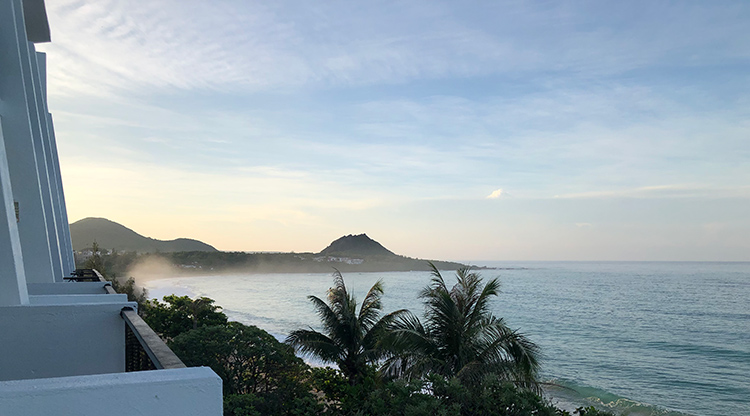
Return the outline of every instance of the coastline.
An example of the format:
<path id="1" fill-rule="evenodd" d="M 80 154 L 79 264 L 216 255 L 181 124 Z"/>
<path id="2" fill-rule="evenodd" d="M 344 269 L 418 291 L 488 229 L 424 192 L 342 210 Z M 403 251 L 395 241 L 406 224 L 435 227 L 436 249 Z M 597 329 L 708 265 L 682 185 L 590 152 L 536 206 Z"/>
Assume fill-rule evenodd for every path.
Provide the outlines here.
<path id="1" fill-rule="evenodd" d="M 502 262 L 499 266 L 513 266 L 511 270 L 498 270 L 502 293 L 493 307 L 497 314 L 541 345 L 547 357 L 543 369 L 544 377 L 573 388 L 576 393 L 549 391 L 548 396 L 563 406 L 599 405 L 631 415 L 687 415 L 720 416 L 726 414 L 739 414 L 750 405 L 750 387 L 743 381 L 750 370 L 750 348 L 742 340 L 748 335 L 740 329 L 747 314 L 737 310 L 750 310 L 750 263 L 660 262 Z M 212 297 L 235 320 L 260 327 L 273 334 L 283 334 L 316 321 L 316 317 L 306 298 L 310 294 L 322 296 L 330 285 L 330 273 L 269 273 L 260 275 L 196 276 L 151 280 L 151 295 L 158 296 L 158 290 L 171 293 L 179 289 L 185 294 Z M 409 308 L 419 314 L 417 293 L 430 277 L 428 272 L 392 272 L 388 273 L 343 273 L 355 289 L 369 288 L 376 279 L 384 278 L 386 310 Z M 704 377 L 710 371 L 721 375 L 720 381 Z M 489 270 L 482 273 L 485 278 L 497 277 Z M 731 391 L 747 391 L 747 395 L 730 394 Z M 691 326 L 679 325 L 689 318 Z"/>

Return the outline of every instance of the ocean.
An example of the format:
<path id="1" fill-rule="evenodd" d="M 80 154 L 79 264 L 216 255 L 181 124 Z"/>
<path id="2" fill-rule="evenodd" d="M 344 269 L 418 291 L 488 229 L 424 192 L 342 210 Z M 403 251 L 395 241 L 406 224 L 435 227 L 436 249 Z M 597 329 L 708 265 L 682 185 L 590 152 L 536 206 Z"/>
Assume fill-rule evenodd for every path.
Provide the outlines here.
<path id="1" fill-rule="evenodd" d="M 493 312 L 541 346 L 544 354 L 543 378 L 556 386 L 546 390 L 550 398 L 564 408 L 596 404 L 624 415 L 682 415 L 705 416 L 750 415 L 750 263 L 731 262 L 472 262 L 477 265 L 497 268 L 479 271 L 485 279 L 500 277 L 502 293 L 493 301 Z M 332 281 L 330 274 L 242 274 L 167 278 L 144 283 L 151 297 L 159 298 L 172 293 L 211 297 L 231 319 L 260 327 L 282 339 L 293 329 L 317 326 L 317 318 L 307 297 L 312 294 L 323 298 Z M 351 273 L 343 275 L 347 284 L 360 301 L 375 280 L 382 279 L 384 283 L 384 311 L 407 308 L 421 316 L 422 306 L 416 294 L 429 282 L 429 272 L 390 272 L 386 273 Z M 443 272 L 447 282 L 454 283 L 453 272 Z"/>

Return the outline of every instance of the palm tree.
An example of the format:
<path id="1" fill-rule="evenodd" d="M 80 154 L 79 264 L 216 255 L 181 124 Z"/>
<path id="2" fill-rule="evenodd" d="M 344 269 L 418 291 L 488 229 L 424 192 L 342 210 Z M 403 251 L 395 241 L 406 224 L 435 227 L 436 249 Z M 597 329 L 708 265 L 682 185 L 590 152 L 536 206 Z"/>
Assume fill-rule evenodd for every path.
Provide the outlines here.
<path id="1" fill-rule="evenodd" d="M 403 314 L 394 324 L 383 342 L 391 352 L 382 369 L 388 375 L 410 378 L 436 374 L 448 378 L 455 377 L 467 384 L 474 384 L 490 374 L 513 383 L 520 387 L 534 389 L 538 388 L 536 377 L 539 367 L 540 350 L 538 346 L 516 331 L 509 329 L 502 318 L 495 317 L 489 309 L 490 298 L 499 294 L 499 280 L 493 279 L 483 286 L 481 276 L 469 268 L 462 268 L 457 271 L 457 284 L 449 289 L 437 268 L 431 262 L 432 272 L 431 283 L 420 294 L 426 308 L 424 325 L 414 314 Z"/>
<path id="2" fill-rule="evenodd" d="M 399 310 L 381 317 L 381 297 L 383 293 L 382 281 L 376 282 L 366 295 L 358 312 L 356 310 L 356 300 L 347 290 L 341 273 L 337 270 L 333 273 L 334 285 L 328 290 L 327 303 L 315 296 L 308 296 L 321 320 L 324 333 L 311 329 L 300 329 L 291 332 L 285 342 L 293 346 L 299 352 L 317 357 L 327 363 L 335 363 L 352 386 L 359 383 L 366 372 L 369 364 L 375 363 L 383 357 L 383 352 L 379 347 L 379 340 L 392 322 L 407 311 Z"/>

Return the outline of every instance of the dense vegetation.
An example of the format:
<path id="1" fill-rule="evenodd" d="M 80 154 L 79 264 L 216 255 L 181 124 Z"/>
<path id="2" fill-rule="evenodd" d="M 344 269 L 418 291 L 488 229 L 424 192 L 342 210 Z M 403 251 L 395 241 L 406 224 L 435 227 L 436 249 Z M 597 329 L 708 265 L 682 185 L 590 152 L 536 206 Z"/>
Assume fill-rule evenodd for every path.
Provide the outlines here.
<path id="1" fill-rule="evenodd" d="M 70 225 L 70 231 L 74 250 L 84 250 L 88 248 L 91 241 L 97 241 L 101 245 L 108 248 L 115 248 L 120 251 L 150 252 L 159 251 L 163 252 L 184 251 L 217 251 L 214 247 L 200 241 L 186 238 L 164 241 L 143 236 L 122 225 L 104 218 L 84 218 Z"/>
<path id="2" fill-rule="evenodd" d="M 360 384 L 367 376 L 371 367 L 387 356 L 387 350 L 380 344 L 396 320 L 408 311 L 402 309 L 380 317 L 382 289 L 382 281 L 375 282 L 365 297 L 357 314 L 355 298 L 348 292 L 341 274 L 337 270 L 334 274 L 334 285 L 328 292 L 328 303 L 315 296 L 308 296 L 320 318 L 325 334 L 312 329 L 300 329 L 291 332 L 286 341 L 300 352 L 314 356 L 328 363 L 336 364 L 350 385 Z"/>
<path id="3" fill-rule="evenodd" d="M 120 251 L 113 249 L 103 251 L 98 248 L 109 249 L 97 243 L 95 250 L 81 250 L 77 255 L 76 264 L 81 265 L 94 253 L 98 253 L 105 267 L 110 273 L 120 276 L 127 275 L 135 265 L 156 264 L 169 267 L 169 275 L 182 274 L 218 274 L 236 272 L 275 273 L 273 272 L 300 273 L 330 272 L 334 268 L 346 272 L 372 272 L 430 270 L 426 261 L 394 254 L 379 243 L 362 234 L 345 236 L 336 240 L 319 253 L 274 253 L 258 252 L 254 253 L 207 250 L 181 251 L 172 250 L 152 251 Z M 455 262 L 433 261 L 442 270 L 455 270 L 465 265 Z"/>
<path id="4" fill-rule="evenodd" d="M 283 344 L 258 327 L 229 321 L 212 299 L 168 296 L 161 302 L 154 300 L 145 303 L 142 312 L 147 323 L 163 336 L 173 350 L 188 366 L 209 366 L 223 379 L 225 416 L 269 415 L 408 415 L 417 416 L 453 415 L 562 416 L 570 413 L 556 408 L 537 394 L 538 348 L 522 335 L 508 329 L 501 319 L 493 316 L 487 307 L 489 299 L 498 293 L 495 279 L 485 285 L 476 273 L 464 268 L 458 272 L 458 283 L 449 289 L 436 269 L 431 283 L 421 294 L 427 310 L 423 321 L 404 310 L 381 315 L 382 284 L 378 282 L 369 291 L 358 310 L 356 301 L 347 290 L 342 276 L 337 271 L 326 301 L 314 296 L 309 296 L 321 320 L 321 332 L 311 329 L 294 330 Z M 295 348 L 332 364 L 339 368 L 311 368 L 295 355 Z M 593 408 L 580 408 L 573 414 L 591 416 L 608 414 Z"/>
<path id="5" fill-rule="evenodd" d="M 493 279 L 484 285 L 479 274 L 467 268 L 461 268 L 456 272 L 457 282 L 450 290 L 437 268 L 432 265 L 432 282 L 419 294 L 425 305 L 425 319 L 422 323 L 417 316 L 407 312 L 401 315 L 383 338 L 384 347 L 390 350 L 391 355 L 385 362 L 382 369 L 388 375 L 409 379 L 437 375 L 450 379 L 458 379 L 463 385 L 470 386 L 480 384 L 489 376 L 528 390 L 538 391 L 539 347 L 523 335 L 507 327 L 503 319 L 493 315 L 489 306 L 490 298 L 499 294 L 499 280 Z"/>
<path id="6" fill-rule="evenodd" d="M 227 252 L 220 251 L 212 252 L 197 251 L 187 252 L 151 253 L 122 252 L 110 250 L 99 252 L 106 269 L 119 276 L 128 275 L 134 265 L 158 262 L 172 267 L 171 274 L 189 275 L 194 274 L 217 274 L 237 272 L 272 273 L 328 273 L 334 268 L 347 272 L 374 272 L 428 270 L 427 261 L 395 255 L 388 256 L 372 255 L 355 258 L 328 256 L 311 253 L 261 253 Z M 456 270 L 464 265 L 458 263 L 434 261 L 441 270 Z M 77 257 L 77 266 L 83 266 L 88 259 L 88 250 L 86 255 L 79 253 Z"/>
<path id="7" fill-rule="evenodd" d="M 95 269 L 101 273 L 106 280 L 110 281 L 115 291 L 122 294 L 127 294 L 128 300 L 138 303 L 139 309 L 147 302 L 147 293 L 145 289 L 136 286 L 135 281 L 132 277 L 124 278 L 111 270 L 118 270 L 123 262 L 128 263 L 130 257 L 126 256 L 120 257 L 116 252 L 112 255 L 104 255 L 95 241 L 92 245 L 92 255 L 85 260 L 82 264 L 77 264 L 78 267 L 86 269 Z"/>
<path id="8" fill-rule="evenodd" d="M 329 246 L 322 250 L 319 254 L 324 255 L 338 256 L 342 255 L 373 256 L 394 256 L 395 254 L 376 241 L 370 238 L 364 233 L 359 235 L 347 235 L 333 241 Z"/>

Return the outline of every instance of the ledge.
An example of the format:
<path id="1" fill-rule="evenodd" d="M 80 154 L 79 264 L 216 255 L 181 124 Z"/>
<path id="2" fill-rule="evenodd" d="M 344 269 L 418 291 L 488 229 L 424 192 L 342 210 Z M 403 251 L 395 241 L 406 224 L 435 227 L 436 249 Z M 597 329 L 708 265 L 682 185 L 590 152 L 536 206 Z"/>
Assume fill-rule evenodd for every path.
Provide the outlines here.
<path id="1" fill-rule="evenodd" d="M 151 415 L 156 416 L 171 415 L 193 415 L 222 416 L 222 381 L 209 367 L 188 368 L 83 376 L 10 381 L 0 382 L 0 407 L 4 416 L 17 416 L 67 414 L 82 416 L 106 415 L 111 416 Z"/>

